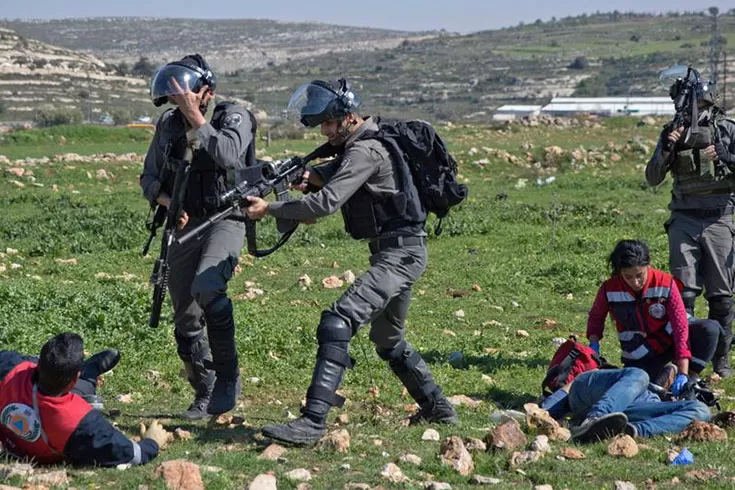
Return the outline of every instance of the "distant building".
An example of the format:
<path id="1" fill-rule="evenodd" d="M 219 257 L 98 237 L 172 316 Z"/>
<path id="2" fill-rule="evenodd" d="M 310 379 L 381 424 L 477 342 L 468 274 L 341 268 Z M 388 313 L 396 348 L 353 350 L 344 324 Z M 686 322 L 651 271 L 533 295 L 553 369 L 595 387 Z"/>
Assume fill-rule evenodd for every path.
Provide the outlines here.
<path id="1" fill-rule="evenodd" d="M 541 114 L 556 116 L 573 116 L 581 114 L 593 114 L 601 116 L 620 116 L 624 115 L 645 116 L 672 116 L 676 113 L 672 100 L 668 97 L 610 97 L 590 98 L 558 97 L 552 99 L 551 103 L 541 108 Z"/>
<path id="2" fill-rule="evenodd" d="M 503 105 L 496 110 L 492 117 L 493 120 L 502 121 L 512 120 L 520 118 L 537 116 L 541 113 L 542 105 Z"/>

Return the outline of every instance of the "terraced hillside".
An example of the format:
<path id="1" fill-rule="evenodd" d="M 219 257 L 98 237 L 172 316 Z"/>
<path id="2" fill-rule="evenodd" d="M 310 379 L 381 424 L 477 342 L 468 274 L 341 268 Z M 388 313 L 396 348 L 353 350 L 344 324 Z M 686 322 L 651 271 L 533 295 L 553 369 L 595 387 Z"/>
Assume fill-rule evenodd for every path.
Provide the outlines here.
<path id="1" fill-rule="evenodd" d="M 222 19 L 216 20 L 196 19 L 112 18 L 87 18 L 41 21 L 8 21 L 1 23 L 27 36 L 94 55 L 113 63 L 133 63 L 143 55 L 157 63 L 179 57 L 188 52 L 199 52 L 206 55 L 211 64 L 222 72 L 263 67 L 330 52 L 349 52 L 359 50 L 388 49 L 397 46 L 406 38 L 420 37 L 427 34 L 379 29 L 341 26 L 316 23 L 300 23 L 258 19 Z"/>
<path id="2" fill-rule="evenodd" d="M 113 19 L 77 19 L 5 23 L 23 34 L 89 53 L 107 61 L 127 63 L 146 55 L 153 63 L 197 50 L 209 57 L 219 74 L 219 94 L 250 103 L 274 116 L 280 115 L 292 90 L 303 81 L 347 75 L 362 93 L 367 112 L 445 120 L 485 121 L 499 104 L 514 102 L 544 103 L 554 96 L 665 95 L 667 90 L 658 84 L 657 71 L 680 62 L 692 63 L 706 73 L 713 18 L 707 13 L 653 15 L 611 13 L 564 18 L 462 36 L 445 33 L 415 33 L 314 24 L 301 24 L 259 20 Z M 718 16 L 722 44 L 725 50 L 735 47 L 735 8 Z M 728 83 L 726 98 L 730 107 L 735 99 L 735 83 Z M 735 55 L 730 55 L 726 72 L 735 73 Z M 146 100 L 139 110 L 153 111 Z"/>
<path id="3" fill-rule="evenodd" d="M 546 102 L 552 96 L 582 95 L 589 96 L 616 95 L 664 95 L 668 92 L 658 83 L 657 71 L 680 62 L 693 63 L 705 72 L 711 34 L 711 17 L 701 15 L 624 15 L 615 13 L 565 19 L 461 36 L 442 36 L 416 42 L 406 41 L 393 50 L 356 53 L 335 53 L 296 60 L 277 66 L 254 70 L 243 77 L 227 80 L 228 89 L 242 92 L 259 105 L 274 106 L 286 99 L 285 87 L 293 87 L 304 79 L 349 74 L 367 94 L 373 110 L 394 115 L 412 114 L 438 119 L 486 120 L 496 106 L 510 102 Z M 735 10 L 717 18 L 725 49 L 735 47 Z M 729 83 L 727 96 L 731 106 L 735 98 L 735 83 Z M 735 56 L 730 55 L 727 71 L 735 74 Z M 579 68 L 570 67 L 579 56 Z"/>
<path id="4" fill-rule="evenodd" d="M 147 82 L 142 79 L 117 75 L 113 66 L 101 61 L 93 55 L 81 53 L 24 37 L 11 30 L 0 28 L 0 119 L 12 121 L 31 121 L 38 109 L 46 105 L 60 109 L 81 112 L 84 120 L 97 120 L 105 112 L 119 113 L 124 110 L 130 114 L 144 112 L 150 104 L 147 94 Z"/>

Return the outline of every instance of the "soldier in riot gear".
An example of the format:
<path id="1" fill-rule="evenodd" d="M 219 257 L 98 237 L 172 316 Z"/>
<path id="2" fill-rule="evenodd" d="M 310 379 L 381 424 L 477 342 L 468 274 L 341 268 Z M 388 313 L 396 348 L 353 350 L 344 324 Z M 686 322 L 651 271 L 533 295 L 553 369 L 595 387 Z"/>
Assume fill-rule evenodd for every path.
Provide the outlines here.
<path id="1" fill-rule="evenodd" d="M 218 102 L 208 123 L 204 116 L 216 89 L 216 78 L 203 58 L 197 53 L 161 67 L 152 80 L 151 95 L 156 106 L 169 102 L 178 107 L 163 113 L 157 124 L 156 131 L 146 157 L 140 182 L 145 198 L 166 207 L 170 206 L 174 171 L 165 172 L 180 163 L 187 147 L 193 140 L 195 145 L 183 199 L 183 214 L 179 220 L 180 234 L 199 224 L 218 209 L 218 197 L 234 185 L 236 172 L 255 162 L 254 136 L 255 122 L 248 110 L 231 102 Z M 244 243 L 245 227 L 242 222 L 223 220 L 206 231 L 200 240 L 192 240 L 183 245 L 172 244 L 169 254 L 170 275 L 169 286 L 174 312 L 175 335 L 178 353 L 184 364 L 188 379 L 195 392 L 194 402 L 182 416 L 188 419 L 201 419 L 210 414 L 218 414 L 234 409 L 240 386 L 232 303 L 227 294 L 227 284 L 232 276 Z"/>
<path id="2" fill-rule="evenodd" d="M 680 112 L 694 115 L 697 120 L 676 116 L 674 123 L 664 128 L 655 151 L 646 168 L 646 179 L 650 185 L 658 185 L 663 181 L 667 172 L 671 171 L 673 178 L 672 199 L 670 205 L 671 215 L 665 226 L 669 238 L 670 272 L 683 283 L 682 297 L 687 312 L 693 316 L 696 297 L 704 290 L 709 307 L 709 318 L 717 321 L 721 327 L 720 337 L 712 363 L 715 372 L 724 377 L 731 374 L 729 353 L 732 336 L 733 306 L 732 302 L 734 265 L 733 238 L 735 231 L 733 212 L 735 205 L 735 122 L 726 118 L 718 103 L 716 86 L 700 77 L 696 70 L 689 69 L 684 77 L 682 72 L 671 88 L 671 96 L 677 103 L 686 94 L 691 94 L 692 103 Z"/>
<path id="3" fill-rule="evenodd" d="M 247 213 L 250 218 L 257 219 L 269 214 L 277 218 L 308 222 L 332 214 L 341 208 L 347 232 L 354 238 L 369 240 L 371 266 L 341 297 L 322 313 L 317 330 L 318 349 L 317 359 L 302 416 L 288 424 L 265 426 L 262 431 L 267 437 L 293 444 L 306 445 L 317 442 L 326 431 L 327 414 L 332 406 L 342 406 L 344 399 L 337 394 L 345 369 L 353 367 L 354 361 L 349 354 L 349 341 L 364 324 L 371 323 L 370 339 L 375 343 L 378 355 L 385 360 L 420 407 L 410 422 L 457 423 L 456 413 L 435 381 L 425 360 L 405 339 L 405 323 L 414 282 L 422 275 L 427 264 L 425 221 L 426 215 L 406 164 L 398 164 L 381 142 L 368 136 L 379 128 L 372 117 L 362 118 L 356 113 L 361 101 L 343 78 L 335 82 L 314 81 L 297 88 L 289 103 L 289 112 L 296 115 L 306 127 L 319 127 L 332 145 L 345 147 L 342 155 L 305 175 L 305 190 L 314 192 L 299 200 L 284 202 L 267 202 L 259 198 L 251 198 Z"/>

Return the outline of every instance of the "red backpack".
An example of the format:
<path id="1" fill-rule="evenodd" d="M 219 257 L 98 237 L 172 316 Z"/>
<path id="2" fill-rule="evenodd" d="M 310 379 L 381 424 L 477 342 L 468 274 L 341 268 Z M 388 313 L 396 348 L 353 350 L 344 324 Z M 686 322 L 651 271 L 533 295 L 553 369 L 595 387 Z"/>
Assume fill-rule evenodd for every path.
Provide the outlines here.
<path id="1" fill-rule="evenodd" d="M 568 340 L 559 347 L 555 353 L 548 369 L 547 374 L 542 383 L 542 392 L 547 396 L 569 383 L 577 376 L 587 371 L 599 368 L 603 366 L 603 361 L 599 355 L 591 348 L 577 341 L 576 336 L 570 336 Z"/>

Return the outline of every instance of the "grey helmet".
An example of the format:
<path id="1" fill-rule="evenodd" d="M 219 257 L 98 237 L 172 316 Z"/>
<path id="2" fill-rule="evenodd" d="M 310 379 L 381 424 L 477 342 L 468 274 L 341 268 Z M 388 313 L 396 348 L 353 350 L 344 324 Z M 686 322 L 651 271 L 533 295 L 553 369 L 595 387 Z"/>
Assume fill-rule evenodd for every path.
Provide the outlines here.
<path id="1" fill-rule="evenodd" d="M 299 120 L 305 126 L 314 128 L 326 121 L 343 119 L 347 114 L 357 111 L 361 104 L 360 97 L 351 89 L 346 79 L 342 78 L 336 81 L 329 82 L 317 80 L 302 85 L 295 90 L 288 103 L 287 112 L 288 116 Z"/>
<path id="2" fill-rule="evenodd" d="M 217 87 L 216 77 L 205 60 L 198 54 L 186 56 L 179 61 L 169 63 L 160 67 L 151 81 L 150 94 L 155 106 L 161 106 L 167 102 L 169 96 L 190 91 L 197 92 L 206 84 L 213 92 Z"/>

